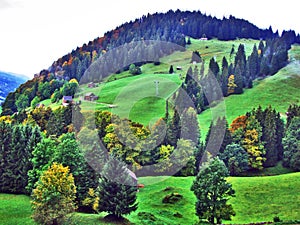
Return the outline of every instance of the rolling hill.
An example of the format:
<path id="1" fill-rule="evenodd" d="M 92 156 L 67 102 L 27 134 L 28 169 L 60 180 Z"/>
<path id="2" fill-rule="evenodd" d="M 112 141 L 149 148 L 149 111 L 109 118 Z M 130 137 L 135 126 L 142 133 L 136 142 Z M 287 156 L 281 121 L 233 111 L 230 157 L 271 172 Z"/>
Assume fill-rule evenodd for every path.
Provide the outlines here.
<path id="1" fill-rule="evenodd" d="M 250 54 L 254 44 L 258 44 L 258 40 L 242 39 L 231 41 L 220 41 L 215 39 L 209 40 L 204 42 L 200 40 L 192 39 L 192 44 L 188 46 L 187 51 L 183 52 L 176 52 L 161 59 L 161 64 L 156 66 L 151 63 L 142 66 L 143 75 L 132 76 L 126 71 L 112 76 L 112 78 L 93 89 L 88 88 L 87 85 L 81 85 L 76 94 L 75 100 L 79 100 L 85 93 L 92 92 L 100 96 L 96 102 L 92 103 L 83 101 L 82 106 L 82 110 L 107 110 L 124 117 L 128 117 L 132 120 L 146 125 L 155 118 L 163 117 L 165 113 L 165 100 L 181 85 L 180 74 L 184 75 L 190 66 L 194 66 L 190 61 L 192 52 L 196 50 L 200 51 L 205 62 L 205 67 L 207 70 L 210 57 L 215 57 L 219 65 L 224 55 L 230 59 L 229 57 L 231 46 L 237 46 L 241 43 L 244 43 L 246 55 Z M 264 108 L 270 105 L 281 113 L 283 120 L 286 116 L 285 113 L 290 104 L 298 104 L 300 97 L 299 86 L 300 88 L 300 71 L 299 67 L 300 53 L 300 44 L 294 44 L 289 52 L 289 57 L 290 63 L 273 76 L 266 77 L 265 79 L 255 80 L 252 89 L 245 89 L 245 93 L 238 95 L 232 95 L 224 98 L 226 112 L 219 112 L 224 108 L 219 104 L 201 113 L 198 117 L 203 139 L 205 137 L 212 119 L 212 110 L 218 114 L 225 115 L 229 123 L 238 116 L 252 110 L 260 105 Z M 154 80 L 164 80 L 159 87 L 161 94 L 156 97 L 155 92 Z M 175 67 L 179 66 L 183 69 L 171 75 L 167 73 L 171 64 Z M 41 103 L 54 108 L 58 107 L 62 103 L 55 104 L 51 104 L 50 100 L 46 100 Z M 121 106 L 113 109 L 109 107 L 110 104 Z M 147 106 L 147 110 L 143 109 Z"/>
<path id="2" fill-rule="evenodd" d="M 300 200 L 298 192 L 300 173 L 293 173 L 277 176 L 255 177 L 229 177 L 228 179 L 236 191 L 236 197 L 230 200 L 237 214 L 231 221 L 222 221 L 226 224 L 244 224 L 264 222 L 272 222 L 274 217 L 276 216 L 285 221 L 293 221 L 300 220 Z M 139 191 L 138 196 L 139 207 L 137 211 L 126 217 L 134 224 L 195 224 L 198 220 L 195 214 L 194 204 L 196 199 L 190 189 L 194 177 L 145 177 L 138 180 L 146 186 Z M 18 195 L 0 194 L 0 199 L 2 203 L 0 206 L 0 223 L 4 225 L 13 224 L 32 224 L 30 202 L 30 198 L 23 195 Z M 96 214 L 89 214 L 75 213 L 66 224 L 109 224 L 103 220 L 106 213 Z M 174 204 L 166 204 L 162 203 L 162 199 L 167 195 L 175 192 L 183 195 L 183 199 Z M 120 224 L 111 222 L 110 224 Z M 291 222 L 284 224 L 293 224 Z"/>

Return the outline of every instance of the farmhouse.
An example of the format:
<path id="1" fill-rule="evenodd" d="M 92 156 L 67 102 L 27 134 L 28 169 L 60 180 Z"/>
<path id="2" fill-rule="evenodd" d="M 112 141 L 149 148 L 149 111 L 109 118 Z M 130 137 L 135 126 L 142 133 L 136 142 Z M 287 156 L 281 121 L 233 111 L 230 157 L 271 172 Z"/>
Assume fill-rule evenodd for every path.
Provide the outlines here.
<path id="1" fill-rule="evenodd" d="M 72 96 L 63 96 L 62 100 L 62 104 L 63 106 L 67 106 L 73 102 L 73 100 Z"/>
<path id="2" fill-rule="evenodd" d="M 94 101 L 98 100 L 98 96 L 94 95 L 96 94 L 91 93 L 87 93 L 84 97 L 84 100 L 89 101 Z"/>
<path id="3" fill-rule="evenodd" d="M 88 88 L 95 88 L 96 86 L 96 84 L 92 82 L 91 82 L 89 83 L 88 84 Z"/>

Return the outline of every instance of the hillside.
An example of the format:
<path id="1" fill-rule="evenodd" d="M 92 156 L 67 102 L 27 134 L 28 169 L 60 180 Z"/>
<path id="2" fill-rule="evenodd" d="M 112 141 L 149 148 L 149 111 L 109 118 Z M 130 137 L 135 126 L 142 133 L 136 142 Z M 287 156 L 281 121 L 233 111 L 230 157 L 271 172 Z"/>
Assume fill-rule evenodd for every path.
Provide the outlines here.
<path id="1" fill-rule="evenodd" d="M 108 81 L 101 83 L 96 88 L 88 88 L 88 85 L 84 84 L 80 86 L 75 95 L 75 101 L 79 101 L 87 93 L 92 92 L 100 97 L 98 100 L 92 103 L 83 101 L 81 107 L 83 111 L 96 109 L 112 111 L 114 113 L 123 117 L 128 117 L 132 120 L 146 125 L 155 118 L 163 117 L 165 114 L 166 101 L 182 83 L 181 76 L 184 77 L 189 67 L 194 66 L 191 62 L 192 51 L 200 51 L 202 57 L 205 62 L 205 72 L 208 72 L 209 62 L 213 56 L 220 65 L 224 56 L 228 58 L 230 62 L 234 61 L 234 57 L 230 57 L 230 51 L 233 45 L 236 49 L 243 42 L 246 55 L 249 56 L 255 43 L 257 46 L 260 41 L 248 39 L 242 39 L 231 41 L 220 41 L 215 39 L 204 41 L 195 39 L 191 39 L 192 44 L 187 46 L 187 50 L 183 52 L 179 51 L 160 59 L 161 65 L 153 65 L 153 63 L 149 63 L 142 66 L 142 74 L 137 76 L 133 76 L 127 71 L 117 74 L 112 75 Z M 54 109 L 61 105 L 61 101 L 53 105 L 49 99 L 40 102 Z M 155 96 L 155 88 L 154 81 L 159 79 L 159 96 Z M 168 74 L 170 66 L 182 68 L 173 74 Z M 109 108 L 109 105 L 115 105 L 119 107 L 113 109 Z M 200 68 L 200 63 L 196 65 Z M 126 115 L 127 111 L 131 114 Z M 143 109 L 147 106 L 147 110 Z"/>
<path id="2" fill-rule="evenodd" d="M 268 77 L 262 80 L 255 80 L 253 89 L 246 89 L 244 93 L 240 95 L 233 95 L 225 98 L 226 116 L 229 123 L 238 116 L 242 115 L 261 105 L 264 109 L 270 105 L 278 111 L 279 111 L 284 120 L 286 117 L 286 112 L 290 104 L 299 104 L 300 94 L 299 88 L 300 86 L 300 70 L 299 66 L 300 52 L 300 45 L 294 45 L 289 52 L 290 61 L 289 65 L 282 69 L 276 74 L 273 76 Z M 199 115 L 199 120 L 202 132 L 206 135 L 211 119 L 211 111 L 207 110 Z M 217 105 L 212 109 L 215 111 L 223 110 L 223 106 Z"/>
<path id="3" fill-rule="evenodd" d="M 272 222 L 274 217 L 278 216 L 285 221 L 300 220 L 300 208 L 299 210 L 300 198 L 298 188 L 300 185 L 300 173 L 293 173 L 284 175 L 265 177 L 230 177 L 229 181 L 233 186 L 236 191 L 236 197 L 230 200 L 238 216 L 232 218 L 232 221 L 223 221 L 227 224 L 243 224 L 257 222 Z M 197 220 L 194 207 L 195 197 L 189 189 L 194 179 L 193 177 L 182 178 L 180 177 L 145 177 L 139 179 L 139 182 L 145 184 L 145 188 L 141 189 L 138 194 L 139 210 L 127 217 L 132 223 L 137 224 L 194 224 Z M 21 195 L 16 195 L 0 194 L 0 199 L 2 203 L 0 207 L 0 224 L 32 224 L 30 217 L 31 212 L 30 207 L 29 198 Z M 97 215 L 76 213 L 71 219 L 78 224 L 108 224 L 102 221 L 105 214 Z M 166 195 L 175 192 L 183 195 L 183 199 L 174 204 L 163 204 L 162 200 Z M 15 210 L 16 206 L 19 209 L 17 214 Z"/>
<path id="4" fill-rule="evenodd" d="M 196 50 L 200 51 L 205 64 L 206 71 L 208 70 L 209 59 L 215 57 L 217 62 L 221 64 L 223 56 L 228 57 L 231 63 L 234 59 L 229 56 L 231 47 L 244 43 L 246 55 L 249 56 L 254 44 L 259 45 L 257 40 L 243 39 L 232 41 L 221 41 L 214 39 L 203 42 L 202 40 L 191 39 L 192 44 L 187 47 L 187 51 L 183 52 L 176 52 L 168 56 L 163 57 L 160 65 L 146 64 L 141 67 L 144 74 L 137 76 L 132 76 L 126 71 L 119 74 L 113 75 L 109 82 L 102 83 L 96 88 L 88 88 L 87 85 L 81 85 L 76 94 L 76 101 L 80 100 L 86 93 L 91 92 L 101 97 L 95 102 L 91 103 L 83 101 L 81 107 L 84 110 L 93 110 L 98 109 L 111 111 L 116 114 L 121 116 L 128 117 L 132 120 L 147 125 L 152 119 L 156 118 L 163 117 L 165 113 L 165 100 L 181 85 L 180 74 L 184 76 L 190 66 L 194 66 L 190 61 L 192 52 Z M 300 50 L 300 45 L 294 44 L 289 52 L 290 63 L 274 75 L 263 79 L 258 79 L 254 81 L 253 88 L 245 90 L 244 94 L 227 96 L 224 100 L 226 110 L 225 114 L 229 124 L 236 117 L 256 108 L 260 105 L 264 108 L 270 105 L 282 114 L 284 120 L 286 111 L 290 104 L 295 104 L 299 103 L 300 95 L 299 89 L 300 83 L 300 72 L 299 68 Z M 212 118 L 211 109 L 207 109 L 198 116 L 202 133 L 204 139 Z M 160 95 L 156 98 L 154 80 L 164 80 L 159 84 Z M 175 74 L 167 74 L 169 69 L 170 65 L 183 68 L 179 71 L 175 71 Z M 51 104 L 50 100 L 46 100 L 41 103 L 54 108 L 58 107 L 61 103 L 55 104 Z M 217 105 L 212 109 L 216 112 L 223 110 L 221 106 Z M 112 109 L 108 105 L 115 105 L 119 107 Z M 142 110 L 147 106 L 147 110 Z M 225 115 L 222 111 L 221 115 Z"/>
<path id="5" fill-rule="evenodd" d="M 55 61 L 47 69 L 43 69 L 34 77 L 40 79 L 34 79 L 19 87 L 18 90 L 7 98 L 2 107 L 3 110 L 2 115 L 10 115 L 19 110 L 15 103 L 19 95 L 33 90 L 33 94 L 28 96 L 28 100 L 22 103 L 23 109 L 28 106 L 36 95 L 43 100 L 48 98 L 55 92 L 55 87 L 48 93 L 42 96 L 40 91 L 36 90 L 41 83 L 50 82 L 54 79 L 63 80 L 68 80 L 75 78 L 79 81 L 93 62 L 111 50 L 124 45 L 135 42 L 138 43 L 135 47 L 126 52 L 130 53 L 128 57 L 117 57 L 125 68 L 117 68 L 121 71 L 128 68 L 131 63 L 137 63 L 139 66 L 145 63 L 144 61 L 134 62 L 135 56 L 147 55 L 151 55 L 151 61 L 156 61 L 162 57 L 170 54 L 183 47 L 186 47 L 187 41 L 186 37 L 191 37 L 197 39 L 204 38 L 221 40 L 226 41 L 240 39 L 244 38 L 249 39 L 263 40 L 283 37 L 285 44 L 283 45 L 276 43 L 276 51 L 289 46 L 293 43 L 300 42 L 300 36 L 293 31 L 285 31 L 280 35 L 273 32 L 271 27 L 268 29 L 261 29 L 245 20 L 236 18 L 232 16 L 221 19 L 203 14 L 199 11 L 190 12 L 177 10 L 176 12 L 172 11 L 165 13 L 156 13 L 152 15 L 148 15 L 123 24 L 111 31 L 105 33 L 103 37 L 98 37 L 84 45 L 73 50 Z M 168 48 L 154 45 L 150 48 L 148 53 L 142 52 L 144 41 L 150 41 L 152 40 L 173 43 L 173 47 Z M 105 66 L 101 72 L 104 77 L 112 72 L 112 66 Z M 107 60 L 115 66 L 116 56 Z M 100 77 L 94 81 L 101 82 Z M 273 57 L 277 55 L 274 51 Z M 281 63 L 285 64 L 285 59 Z"/>
<path id="6" fill-rule="evenodd" d="M 195 12 L 170 11 L 164 14 L 158 13 L 146 16 L 124 24 L 64 56 L 7 95 L 2 105 L 0 121 L 0 175 L 0 224 L 31 224 L 41 216 L 52 216 L 51 208 L 66 209 L 67 224 L 115 224 L 123 215 L 127 222 L 118 224 L 194 224 L 199 220 L 195 213 L 195 196 L 190 188 L 199 170 L 203 171 L 202 162 L 214 157 L 220 149 L 217 171 L 212 167 L 205 175 L 215 174 L 202 182 L 216 186 L 218 190 L 204 196 L 211 196 L 214 203 L 220 203 L 216 192 L 225 189 L 213 176 L 222 177 L 232 184 L 237 194 L 230 201 L 236 213 L 232 221 L 222 221 L 226 224 L 247 224 L 273 221 L 276 216 L 285 221 L 300 220 L 299 198 L 300 174 L 300 156 L 298 151 L 300 115 L 300 68 L 300 36 L 293 31 L 283 31 L 282 35 L 273 32 L 271 28 L 263 30 L 248 22 L 231 16 L 221 20 Z M 223 138 L 213 129 L 224 122 L 220 120 L 210 131 L 212 142 L 200 143 L 199 138 L 205 139 L 212 119 L 224 114 L 229 123 L 238 116 L 260 106 L 265 108 L 271 104 L 272 108 L 239 118 Z M 231 215 L 230 207 L 213 206 L 214 212 L 206 218 L 213 223 L 215 214 Z M 109 174 L 134 182 L 131 188 L 109 182 Z M 73 175 L 68 177 L 49 168 L 54 162 L 69 167 L 60 169 Z M 178 198 L 176 202 L 164 203 L 163 199 L 171 196 Z M 128 167 L 118 166 L 110 156 L 125 163 Z M 7 88 L 13 80 L 7 79 L 3 84 Z M 287 127 L 281 119 L 287 118 L 291 125 Z M 181 162 L 187 162 L 178 170 L 174 170 Z M 125 209 L 137 200 L 139 205 Z M 33 218 L 30 200 L 35 204 Z M 103 213 L 90 212 L 110 212 L 110 218 Z M 292 104 L 297 104 L 287 112 L 287 108 Z M 198 190 L 212 190 L 210 186 Z M 50 214 L 44 213 L 45 208 L 50 209 Z M 214 144 L 223 141 L 221 147 Z M 75 187 L 72 191 L 60 192 Z M 58 218 L 54 218 L 53 223 L 58 223 Z"/>
<path id="7" fill-rule="evenodd" d="M 5 99 L 9 92 L 13 92 L 20 84 L 24 83 L 27 79 L 25 76 L 16 75 L 14 74 L 0 71 L 0 103 L 2 103 Z"/>

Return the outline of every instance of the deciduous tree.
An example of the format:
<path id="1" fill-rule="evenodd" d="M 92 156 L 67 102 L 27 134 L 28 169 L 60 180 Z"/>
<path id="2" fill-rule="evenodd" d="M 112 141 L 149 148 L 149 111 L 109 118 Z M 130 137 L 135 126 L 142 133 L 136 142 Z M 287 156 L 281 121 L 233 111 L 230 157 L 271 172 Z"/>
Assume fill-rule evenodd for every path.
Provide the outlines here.
<path id="1" fill-rule="evenodd" d="M 64 167 L 60 164 L 54 163 L 48 170 L 43 173 L 38 182 L 36 187 L 33 191 L 32 198 L 33 218 L 36 222 L 40 224 L 51 225 L 57 225 L 62 223 L 68 214 L 74 212 L 76 208 L 75 204 L 76 190 L 73 177 L 70 173 L 68 167 Z"/>
<path id="2" fill-rule="evenodd" d="M 223 218 L 227 220 L 233 215 L 235 215 L 235 213 L 232 206 L 227 203 L 230 197 L 234 196 L 234 191 L 231 184 L 226 181 L 226 179 L 229 175 L 228 171 L 224 163 L 218 158 L 214 158 L 214 159 L 210 161 L 208 165 L 203 166 L 200 170 L 197 176 L 192 185 L 191 189 L 195 194 L 197 199 L 196 206 L 196 213 L 199 219 L 207 219 L 210 223 L 214 224 L 216 223 L 220 224 Z"/>

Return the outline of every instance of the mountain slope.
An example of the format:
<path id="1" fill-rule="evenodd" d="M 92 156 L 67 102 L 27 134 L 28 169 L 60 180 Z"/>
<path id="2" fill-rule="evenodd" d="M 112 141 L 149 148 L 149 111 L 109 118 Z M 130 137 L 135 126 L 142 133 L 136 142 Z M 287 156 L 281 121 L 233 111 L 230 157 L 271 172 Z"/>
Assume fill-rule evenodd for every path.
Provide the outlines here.
<path id="1" fill-rule="evenodd" d="M 228 122 L 231 123 L 233 119 L 250 111 L 255 107 L 256 109 L 260 104 L 264 109 L 270 105 L 278 111 L 279 111 L 282 117 L 285 118 L 285 114 L 290 104 L 299 104 L 300 94 L 299 88 L 300 86 L 300 71 L 299 67 L 300 59 L 300 45 L 293 45 L 291 50 L 289 52 L 290 63 L 273 76 L 268 77 L 263 80 L 258 80 L 254 82 L 254 87 L 251 89 L 246 89 L 244 93 L 240 95 L 232 95 L 226 98 L 225 99 L 226 112 L 225 112 Z M 207 133 L 209 125 L 212 119 L 211 110 L 207 110 L 202 113 L 199 116 L 200 125 L 202 133 L 202 137 L 205 138 L 205 134 Z M 223 110 L 223 108 L 218 105 L 213 109 L 216 111 Z"/>
<path id="2" fill-rule="evenodd" d="M 14 91 L 20 84 L 24 83 L 27 79 L 27 78 L 23 76 L 17 75 L 10 73 L 0 71 L 0 103 L 3 102 L 8 93 Z"/>
<path id="3" fill-rule="evenodd" d="M 24 85 L 19 87 L 16 93 L 21 94 L 25 93 L 28 89 L 35 90 L 39 83 L 50 82 L 55 78 L 66 80 L 75 78 L 79 81 L 93 62 L 98 58 L 104 55 L 105 57 L 107 51 L 132 42 L 140 42 L 131 52 L 131 56 L 142 53 L 140 48 L 145 40 L 165 41 L 176 44 L 177 48 L 163 48 L 159 45 L 151 46 L 153 51 L 148 51 L 153 55 L 152 59 L 158 59 L 175 51 L 181 46 L 184 47 L 186 44 L 185 36 L 189 36 L 197 39 L 205 36 L 209 39 L 214 38 L 221 40 L 234 40 L 238 38 L 264 39 L 277 37 L 279 33 L 273 33 L 272 29 L 261 29 L 245 20 L 236 18 L 232 16 L 228 18 L 218 19 L 215 17 L 205 15 L 198 11 L 191 12 L 187 11 L 183 12 L 178 10 L 176 12 L 172 11 L 165 13 L 156 13 L 152 15 L 148 15 L 126 23 L 109 32 L 105 33 L 103 37 L 97 38 L 89 42 L 56 60 L 48 69 L 42 71 L 36 75 L 39 79 L 34 79 Z M 18 95 L 13 94 L 8 96 L 3 106 L 3 110 L 2 115 L 10 115 L 17 111 L 15 103 Z M 122 57 L 122 64 L 129 66 L 132 62 L 128 59 L 131 57 Z M 293 30 L 290 40 L 293 43 L 300 40 Z M 105 65 L 102 72 L 105 74 L 110 72 L 111 67 Z M 28 106 L 36 94 L 30 95 L 27 104 Z M 106 61 L 114 63 L 115 57 Z M 47 99 L 42 96 L 39 96 L 42 100 Z M 102 80 L 96 80 L 97 83 Z"/>

